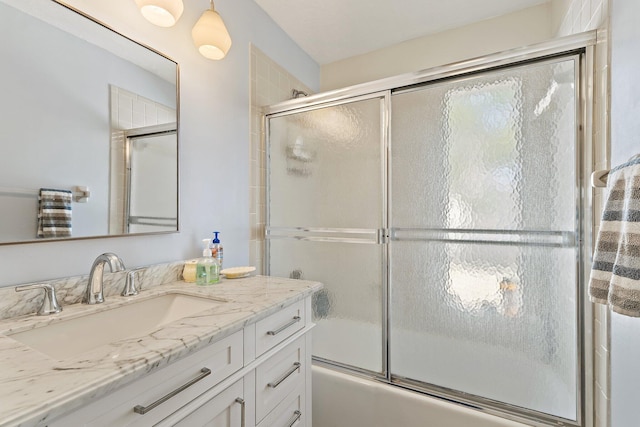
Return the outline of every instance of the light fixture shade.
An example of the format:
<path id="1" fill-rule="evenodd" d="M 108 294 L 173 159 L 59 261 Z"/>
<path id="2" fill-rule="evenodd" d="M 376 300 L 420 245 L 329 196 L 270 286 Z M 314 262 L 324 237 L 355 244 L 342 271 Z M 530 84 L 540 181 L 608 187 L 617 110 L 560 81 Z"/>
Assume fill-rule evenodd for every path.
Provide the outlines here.
<path id="1" fill-rule="evenodd" d="M 170 27 L 174 25 L 183 13 L 184 7 L 182 0 L 135 0 L 136 3 L 142 14 L 147 20 L 156 25 L 162 27 Z"/>
<path id="2" fill-rule="evenodd" d="M 192 29 L 192 37 L 195 45 L 203 56 L 209 59 L 217 60 L 224 58 L 231 46 L 231 38 L 221 17 L 215 10 L 211 9 L 204 12 Z"/>

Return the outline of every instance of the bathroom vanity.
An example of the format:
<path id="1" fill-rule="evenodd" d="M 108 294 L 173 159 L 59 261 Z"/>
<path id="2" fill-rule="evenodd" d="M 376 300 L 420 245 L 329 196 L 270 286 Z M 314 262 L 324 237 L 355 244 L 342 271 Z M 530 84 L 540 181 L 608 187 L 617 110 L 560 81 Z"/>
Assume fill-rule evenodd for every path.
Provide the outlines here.
<path id="1" fill-rule="evenodd" d="M 78 304 L 65 306 L 62 313 L 49 316 L 30 315 L 2 320 L 0 327 L 0 426 L 188 426 L 210 424 L 230 426 L 302 426 L 311 424 L 311 295 L 323 286 L 316 282 L 258 276 L 225 281 L 213 286 L 198 286 L 180 281 L 170 282 L 144 290 L 136 297 L 107 296 L 105 303 L 94 306 Z M 155 317 L 161 309 L 166 316 Z M 49 329 L 53 339 L 46 341 Z M 139 323 L 128 319 L 138 317 Z"/>

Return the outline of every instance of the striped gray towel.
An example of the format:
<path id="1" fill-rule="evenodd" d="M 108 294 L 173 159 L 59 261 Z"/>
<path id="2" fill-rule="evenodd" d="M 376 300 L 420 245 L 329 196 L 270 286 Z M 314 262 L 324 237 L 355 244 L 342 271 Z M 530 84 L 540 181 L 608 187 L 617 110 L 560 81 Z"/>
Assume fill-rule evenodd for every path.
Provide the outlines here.
<path id="1" fill-rule="evenodd" d="M 70 237 L 72 230 L 72 191 L 41 188 L 39 192 L 39 202 L 38 223 L 37 238 L 66 237 Z"/>
<path id="2" fill-rule="evenodd" d="M 597 239 L 589 286 L 590 297 L 592 302 L 607 304 L 617 313 L 640 318 L 640 159 L 636 159 L 610 170 L 607 182 L 608 194 Z"/>

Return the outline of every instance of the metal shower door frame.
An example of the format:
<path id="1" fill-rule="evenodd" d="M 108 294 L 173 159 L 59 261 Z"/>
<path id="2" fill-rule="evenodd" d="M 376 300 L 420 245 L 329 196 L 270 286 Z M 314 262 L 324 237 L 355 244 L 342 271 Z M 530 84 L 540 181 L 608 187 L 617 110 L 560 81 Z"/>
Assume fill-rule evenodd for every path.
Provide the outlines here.
<path id="1" fill-rule="evenodd" d="M 384 200 L 386 209 L 383 214 L 385 225 L 379 232 L 380 243 L 385 244 L 383 284 L 383 375 L 331 361 L 314 358 L 314 362 L 349 373 L 362 376 L 458 403 L 493 415 L 538 426 L 555 425 L 588 427 L 594 425 L 593 411 L 588 410 L 593 399 L 593 335 L 590 323 L 594 315 L 585 287 L 590 268 L 589 259 L 592 247 L 592 193 L 589 181 L 590 172 L 593 168 L 593 98 L 595 49 L 597 38 L 597 31 L 591 31 L 531 46 L 520 48 L 407 74 L 287 101 L 263 108 L 265 127 L 265 136 L 268 148 L 269 118 L 352 102 L 356 100 L 384 96 L 386 111 L 383 117 L 383 166 L 386 176 Z M 462 392 L 436 387 L 425 388 L 422 384 L 413 384 L 407 381 L 393 381 L 389 368 L 390 274 L 389 268 L 390 208 L 390 139 L 391 91 L 408 89 L 434 82 L 559 57 L 568 57 L 576 54 L 579 58 L 576 70 L 577 93 L 576 118 L 576 204 L 577 208 L 576 219 L 578 240 L 576 261 L 577 293 L 577 386 L 577 420 L 574 421 L 481 398 L 471 397 Z M 267 203 L 265 239 L 270 239 L 269 220 L 269 208 Z M 269 274 L 269 250 L 266 244 L 264 263 Z M 267 177 L 265 190 L 269 193 L 270 185 Z"/>
<path id="2" fill-rule="evenodd" d="M 292 239 L 306 241 L 359 244 L 367 244 L 386 245 L 382 251 L 381 270 L 382 289 L 381 298 L 381 322 L 382 336 L 381 373 L 313 356 L 313 361 L 353 373 L 357 373 L 366 377 L 385 381 L 391 377 L 388 368 L 388 327 L 389 323 L 388 314 L 389 277 L 388 258 L 388 197 L 389 193 L 388 182 L 390 123 L 390 112 L 391 90 L 384 90 L 335 100 L 269 114 L 264 117 L 266 157 L 268 160 L 270 145 L 267 138 L 270 133 L 270 119 L 326 108 L 350 104 L 362 101 L 379 99 L 381 103 L 380 120 L 381 133 L 380 150 L 381 167 L 380 171 L 381 189 L 380 199 L 382 212 L 381 228 L 375 229 L 335 228 L 287 228 L 270 226 L 270 204 L 266 202 L 265 225 L 265 241 L 276 239 Z M 266 200 L 270 200 L 269 193 L 271 188 L 270 175 L 270 163 L 267 159 L 265 180 Z M 269 245 L 265 243 L 264 258 L 265 274 L 270 275 L 270 252 Z"/>
<path id="3" fill-rule="evenodd" d="M 410 241 L 417 237 L 418 241 L 452 242 L 476 244 L 486 244 L 495 243 L 504 245 L 562 247 L 574 247 L 576 251 L 575 269 L 576 315 L 576 386 L 576 421 L 475 395 L 393 374 L 393 365 L 387 382 L 397 386 L 463 404 L 484 412 L 532 425 L 590 426 L 593 420 L 584 404 L 592 399 L 590 382 L 584 375 L 590 371 L 591 362 L 587 343 L 590 339 L 586 322 L 592 315 L 588 301 L 583 292 L 585 280 L 588 275 L 588 264 L 583 261 L 591 252 L 591 232 L 588 226 L 591 222 L 591 195 L 587 167 L 592 168 L 591 153 L 591 110 L 588 92 L 590 81 L 587 70 L 593 70 L 593 56 L 592 47 L 588 46 L 581 49 L 572 49 L 529 59 L 460 75 L 448 76 L 433 82 L 437 83 L 450 81 L 463 83 L 487 72 L 547 63 L 557 63 L 574 60 L 575 95 L 575 174 L 575 201 L 576 213 L 575 228 L 573 232 L 545 232 L 498 230 L 436 229 L 403 229 L 389 228 L 389 241 Z M 428 89 L 431 82 L 396 89 L 393 95 Z M 389 271 L 389 301 L 393 292 L 393 280 Z M 390 320 L 394 308 L 390 304 L 388 316 Z M 389 221 L 394 220 L 389 211 Z"/>

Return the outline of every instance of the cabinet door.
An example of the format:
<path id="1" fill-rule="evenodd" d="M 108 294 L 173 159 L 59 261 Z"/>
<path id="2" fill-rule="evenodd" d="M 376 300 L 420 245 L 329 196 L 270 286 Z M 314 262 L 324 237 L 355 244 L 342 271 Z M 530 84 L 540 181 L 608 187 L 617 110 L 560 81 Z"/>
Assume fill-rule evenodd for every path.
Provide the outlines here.
<path id="1" fill-rule="evenodd" d="M 244 427 L 244 420 L 245 416 L 244 412 L 243 395 L 243 380 L 241 379 L 196 409 L 188 415 L 172 425 L 179 427 Z"/>

